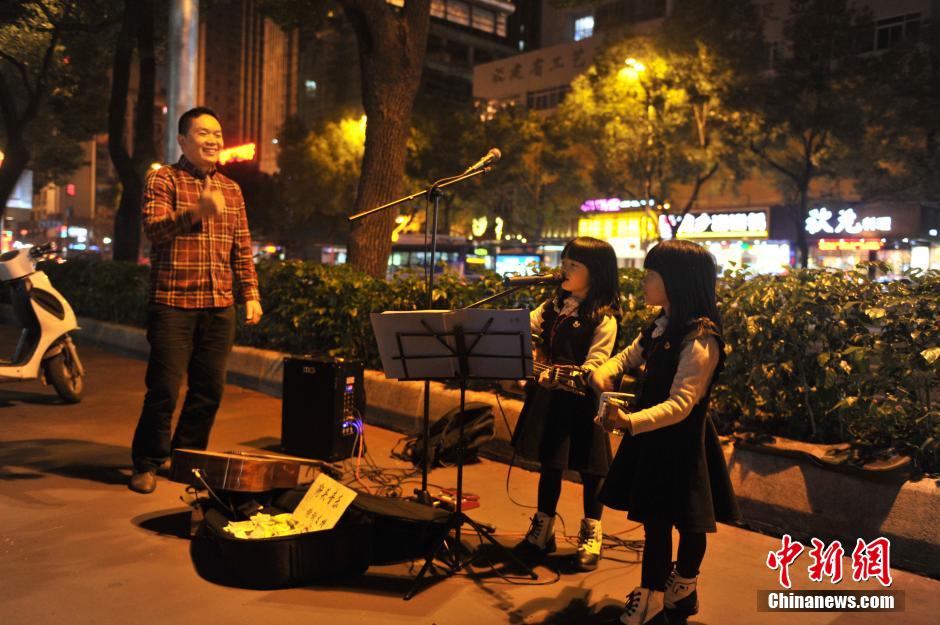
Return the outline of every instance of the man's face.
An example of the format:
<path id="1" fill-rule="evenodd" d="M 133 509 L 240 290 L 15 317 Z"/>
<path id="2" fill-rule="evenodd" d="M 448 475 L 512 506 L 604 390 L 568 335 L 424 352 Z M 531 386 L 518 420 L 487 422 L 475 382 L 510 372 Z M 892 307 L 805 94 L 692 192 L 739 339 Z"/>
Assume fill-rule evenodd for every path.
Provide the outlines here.
<path id="1" fill-rule="evenodd" d="M 219 154 L 223 147 L 223 140 L 221 128 L 219 121 L 211 115 L 203 114 L 191 120 L 189 128 L 185 135 L 179 135 L 178 140 L 183 154 L 193 165 L 204 171 L 212 168 L 218 162 Z"/>

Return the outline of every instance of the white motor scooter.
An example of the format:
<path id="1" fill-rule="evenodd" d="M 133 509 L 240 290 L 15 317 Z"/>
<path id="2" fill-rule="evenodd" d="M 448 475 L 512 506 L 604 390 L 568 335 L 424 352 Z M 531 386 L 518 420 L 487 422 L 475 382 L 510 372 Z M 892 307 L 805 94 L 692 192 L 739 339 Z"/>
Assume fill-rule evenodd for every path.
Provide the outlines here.
<path id="1" fill-rule="evenodd" d="M 84 372 L 75 346 L 68 332 L 78 329 L 77 319 L 69 303 L 51 284 L 47 275 L 35 267 L 39 261 L 55 256 L 55 244 L 48 244 L 9 251 L 0 255 L 0 284 L 9 286 L 14 315 L 22 330 L 12 361 L 0 360 L 0 381 L 21 380 L 40 378 L 43 384 L 51 383 L 61 398 L 70 404 L 81 401 Z"/>

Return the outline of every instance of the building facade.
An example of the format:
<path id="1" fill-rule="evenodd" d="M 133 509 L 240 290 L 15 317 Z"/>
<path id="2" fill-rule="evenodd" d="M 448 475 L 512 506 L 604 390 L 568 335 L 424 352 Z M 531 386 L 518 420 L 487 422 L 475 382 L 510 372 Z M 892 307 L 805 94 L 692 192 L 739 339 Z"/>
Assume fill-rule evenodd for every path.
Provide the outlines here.
<path id="1" fill-rule="evenodd" d="M 286 32 L 272 20 L 261 15 L 254 0 L 240 0 L 232 3 L 204 3 L 200 10 L 199 43 L 198 102 L 214 109 L 219 115 L 227 146 L 255 143 L 255 158 L 261 171 L 271 173 L 277 170 L 277 135 L 285 121 L 297 112 L 299 84 L 298 72 L 299 58 L 299 34 L 295 31 Z"/>
<path id="2" fill-rule="evenodd" d="M 940 267 L 940 241 L 937 237 L 937 205 L 926 202 L 853 202 L 851 185 L 844 184 L 837 190 L 845 200 L 831 203 L 813 202 L 807 223 L 796 224 L 777 188 L 763 177 L 753 176 L 730 190 L 706 187 L 685 221 L 677 224 L 675 216 L 656 212 L 647 198 L 585 198 L 580 206 L 571 206 L 573 227 L 557 236 L 591 235 L 611 241 L 622 266 L 639 266 L 649 246 L 661 237 L 670 238 L 675 225 L 678 237 L 696 240 L 709 248 L 723 267 L 749 265 L 754 271 L 777 272 L 794 263 L 798 228 L 809 238 L 809 266 L 847 268 L 865 260 L 882 260 L 891 267 L 891 276 L 910 268 Z M 621 0 L 560 9 L 543 7 L 541 40 L 545 47 L 474 67 L 474 98 L 493 107 L 510 103 L 549 113 L 563 101 L 573 79 L 590 67 L 606 32 L 629 30 L 638 35 L 656 30 L 676 6 L 673 0 Z M 916 39 L 927 19 L 937 19 L 940 6 L 929 0 L 869 0 L 860 4 L 872 14 L 871 31 L 861 33 L 861 52 L 878 52 L 905 40 Z M 767 65 L 771 69 L 776 56 L 786 53 L 781 44 L 788 0 L 769 0 L 761 4 L 765 35 L 769 45 Z M 553 249 L 555 241 L 545 243 Z"/>

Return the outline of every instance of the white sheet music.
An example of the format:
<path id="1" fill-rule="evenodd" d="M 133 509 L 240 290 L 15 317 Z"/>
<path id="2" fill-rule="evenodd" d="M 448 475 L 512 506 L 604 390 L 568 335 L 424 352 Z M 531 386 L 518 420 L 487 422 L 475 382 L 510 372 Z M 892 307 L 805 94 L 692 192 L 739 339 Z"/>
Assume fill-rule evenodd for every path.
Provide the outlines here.
<path id="1" fill-rule="evenodd" d="M 501 310 L 477 309 L 464 309 L 455 311 L 394 311 L 372 314 L 371 319 L 385 373 L 388 378 L 435 379 L 456 378 L 459 373 L 459 362 L 455 354 L 456 346 L 455 337 L 451 335 L 457 326 L 463 327 L 467 349 L 471 352 L 468 358 L 469 378 L 518 379 L 532 375 L 531 338 L 528 311 L 523 309 Z M 442 334 L 443 343 L 433 336 L 407 336 L 415 334 L 429 334 L 429 329 Z M 486 335 L 478 336 L 486 325 Z"/>

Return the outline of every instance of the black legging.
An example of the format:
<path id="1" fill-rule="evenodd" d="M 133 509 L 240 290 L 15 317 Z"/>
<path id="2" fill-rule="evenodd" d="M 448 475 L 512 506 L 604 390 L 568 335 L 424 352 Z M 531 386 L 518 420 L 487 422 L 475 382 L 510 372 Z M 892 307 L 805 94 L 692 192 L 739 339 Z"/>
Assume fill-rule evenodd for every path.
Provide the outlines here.
<path id="1" fill-rule="evenodd" d="M 561 492 L 563 471 L 556 469 L 543 468 L 540 473 L 538 488 L 538 511 L 554 517 Z M 582 472 L 580 475 L 583 487 L 583 511 L 586 518 L 600 520 L 604 506 L 599 500 L 599 495 L 603 482 L 603 477 Z"/>
<path id="2" fill-rule="evenodd" d="M 650 590 L 663 591 L 671 568 L 672 544 L 672 524 L 649 522 L 644 524 L 645 538 L 641 571 L 641 586 Z M 680 532 L 676 569 L 679 576 L 686 578 L 693 578 L 697 576 L 706 548 L 706 534 L 702 532 Z"/>

